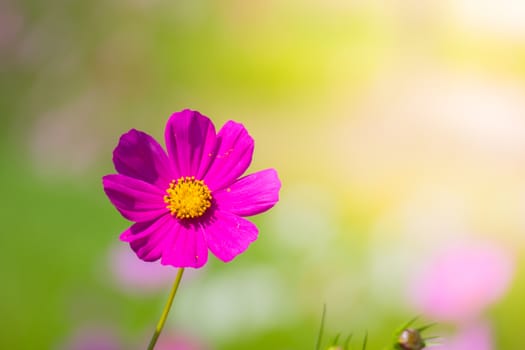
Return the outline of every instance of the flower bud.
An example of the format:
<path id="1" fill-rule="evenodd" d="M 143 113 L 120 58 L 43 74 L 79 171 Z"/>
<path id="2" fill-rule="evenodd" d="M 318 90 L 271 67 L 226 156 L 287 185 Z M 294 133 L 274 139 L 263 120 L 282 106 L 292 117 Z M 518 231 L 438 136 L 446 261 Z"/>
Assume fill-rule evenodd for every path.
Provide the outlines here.
<path id="1" fill-rule="evenodd" d="M 421 350 L 425 348 L 425 343 L 419 331 L 411 328 L 407 328 L 402 331 L 399 336 L 397 340 L 398 344 L 402 349 L 407 350 Z"/>

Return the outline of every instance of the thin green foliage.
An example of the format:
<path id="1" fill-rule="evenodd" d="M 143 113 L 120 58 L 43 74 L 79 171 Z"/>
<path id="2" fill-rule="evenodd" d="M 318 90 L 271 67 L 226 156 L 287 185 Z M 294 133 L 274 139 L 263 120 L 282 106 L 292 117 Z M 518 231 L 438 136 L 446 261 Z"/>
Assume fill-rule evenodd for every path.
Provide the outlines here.
<path id="1" fill-rule="evenodd" d="M 326 313 L 326 304 L 323 304 L 323 309 L 322 313 L 321 322 L 320 326 L 316 343 L 315 350 L 319 350 L 321 345 L 324 328 L 324 325 Z"/>

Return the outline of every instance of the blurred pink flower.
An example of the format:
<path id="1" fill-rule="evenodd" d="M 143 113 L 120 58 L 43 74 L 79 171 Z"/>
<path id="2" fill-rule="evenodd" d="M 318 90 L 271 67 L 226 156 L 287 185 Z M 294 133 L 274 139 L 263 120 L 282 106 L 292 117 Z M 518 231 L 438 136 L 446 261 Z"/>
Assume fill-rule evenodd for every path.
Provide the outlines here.
<path id="1" fill-rule="evenodd" d="M 124 347 L 121 346 L 119 336 L 107 328 L 99 327 L 87 327 L 76 330 L 60 349 L 63 350 L 124 350 Z"/>
<path id="2" fill-rule="evenodd" d="M 487 307 L 501 298 L 509 286 L 514 272 L 514 264 L 510 252 L 498 246 L 477 242 L 470 245 L 461 245 L 450 247 L 439 253 L 424 266 L 414 278 L 410 294 L 410 301 L 418 311 L 433 319 L 443 321 L 463 322 L 474 319 Z"/>
<path id="3" fill-rule="evenodd" d="M 157 345 L 155 346 L 155 350 L 209 350 L 210 348 L 206 346 L 203 342 L 192 336 L 187 334 L 179 334 L 163 336 L 159 338 Z"/>
<path id="4" fill-rule="evenodd" d="M 37 116 L 23 139 L 24 145 L 29 146 L 29 151 L 33 164 L 41 174 L 50 176 L 63 175 L 81 176 L 90 170 L 95 165 L 98 155 L 103 148 L 102 131 L 98 131 L 92 116 L 99 114 L 100 98 L 96 92 L 88 91 L 73 99 L 66 102 L 61 106 Z M 98 138 L 88 137 L 90 133 L 97 133 Z"/>
<path id="5" fill-rule="evenodd" d="M 136 258 L 135 254 L 125 246 L 119 245 L 112 248 L 110 252 L 109 264 L 112 274 L 112 278 L 115 284 L 123 290 L 128 291 L 141 293 L 150 293 L 165 289 L 171 285 L 175 276 L 173 270 L 162 266 L 157 263 L 148 263 Z"/>
<path id="6" fill-rule="evenodd" d="M 24 20 L 23 15 L 17 7 L 13 5 L 10 1 L 0 1 L 0 54 L 12 44 L 14 43 L 17 37 L 22 30 L 24 25 Z"/>
<path id="7" fill-rule="evenodd" d="M 478 323 L 473 323 L 460 329 L 454 337 L 445 341 L 442 345 L 432 346 L 432 349 L 437 350 L 493 350 L 491 327 L 487 322 L 476 322 Z"/>

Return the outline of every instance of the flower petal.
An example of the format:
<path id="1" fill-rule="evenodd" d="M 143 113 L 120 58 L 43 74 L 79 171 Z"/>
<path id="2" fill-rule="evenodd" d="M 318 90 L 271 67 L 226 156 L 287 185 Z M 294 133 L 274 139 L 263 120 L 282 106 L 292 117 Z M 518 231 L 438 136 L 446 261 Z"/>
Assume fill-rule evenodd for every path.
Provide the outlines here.
<path id="1" fill-rule="evenodd" d="M 118 173 L 153 184 L 164 190 L 168 187 L 169 182 L 173 179 L 173 172 L 168 158 L 165 152 L 156 140 L 149 135 L 135 129 L 131 129 L 130 131 L 122 135 L 116 148 L 113 153 L 113 162 Z"/>
<path id="2" fill-rule="evenodd" d="M 228 121 L 221 129 L 217 136 L 217 148 L 213 155 L 213 162 L 210 166 L 209 170 L 204 177 L 204 181 L 212 191 L 220 189 L 229 185 L 245 172 L 251 162 L 254 149 L 254 141 L 242 124 L 231 121 Z"/>
<path id="3" fill-rule="evenodd" d="M 174 234 L 174 230 L 177 223 L 175 219 L 168 215 L 165 215 L 164 217 L 151 223 L 150 225 L 145 225 L 137 226 L 141 224 L 133 225 L 130 229 L 136 229 L 135 237 L 130 242 L 130 246 L 140 259 L 147 261 L 157 261 L 169 247 L 168 243 Z M 125 233 L 121 236 L 121 240 L 125 234 Z M 124 238 L 130 238 L 129 236 Z"/>
<path id="4" fill-rule="evenodd" d="M 207 169 L 212 159 L 211 155 L 215 147 L 216 139 L 215 127 L 209 118 L 205 117 L 196 111 L 186 110 L 172 114 L 166 125 L 165 136 L 166 145 L 170 159 L 176 172 L 176 177 L 187 176 L 194 176 L 200 179 Z"/>
<path id="5" fill-rule="evenodd" d="M 204 227 L 205 237 L 208 247 L 214 255 L 224 262 L 228 262 L 247 249 L 251 242 L 256 241 L 258 234 L 258 229 L 254 224 L 247 220 L 230 213 L 216 210 L 211 218 L 206 222 Z"/>
<path id="6" fill-rule="evenodd" d="M 167 213 L 166 214 L 156 219 L 150 221 L 144 222 L 139 222 L 134 224 L 124 231 L 120 236 L 120 240 L 126 242 L 131 242 L 151 235 L 166 224 L 168 220 L 175 220 L 172 216 Z"/>
<path id="7" fill-rule="evenodd" d="M 190 267 L 197 268 L 201 267 L 207 262 L 208 256 L 208 249 L 204 237 L 203 230 L 200 224 L 190 224 L 186 225 L 179 222 L 175 226 L 173 236 L 168 245 L 167 245 L 162 257 L 161 264 L 166 265 L 171 265 L 175 267 Z"/>
<path id="8" fill-rule="evenodd" d="M 276 171 L 273 169 L 267 169 L 246 176 L 238 180 L 229 187 L 214 193 L 213 196 L 220 210 L 227 211 L 240 216 L 249 216 L 261 213 L 269 209 L 275 205 L 279 199 L 279 192 L 281 184 Z"/>
<path id="9" fill-rule="evenodd" d="M 157 187 L 146 182 L 123 175 L 112 174 L 103 177 L 103 186 L 106 194 L 112 203 L 126 219 L 137 222 L 151 221 L 167 212 L 166 205 L 163 200 L 164 192 Z"/>

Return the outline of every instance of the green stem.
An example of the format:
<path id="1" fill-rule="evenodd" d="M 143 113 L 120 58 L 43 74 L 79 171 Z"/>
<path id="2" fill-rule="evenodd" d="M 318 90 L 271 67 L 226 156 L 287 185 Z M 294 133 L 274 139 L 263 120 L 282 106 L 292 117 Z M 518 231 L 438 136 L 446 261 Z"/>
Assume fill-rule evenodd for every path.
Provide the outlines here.
<path id="1" fill-rule="evenodd" d="M 161 317 L 158 322 L 154 333 L 152 337 L 148 346 L 147 350 L 153 350 L 166 321 L 167 317 L 175 296 L 183 274 L 185 268 L 179 268 L 177 275 L 172 288 L 167 302 L 162 313 Z"/>

